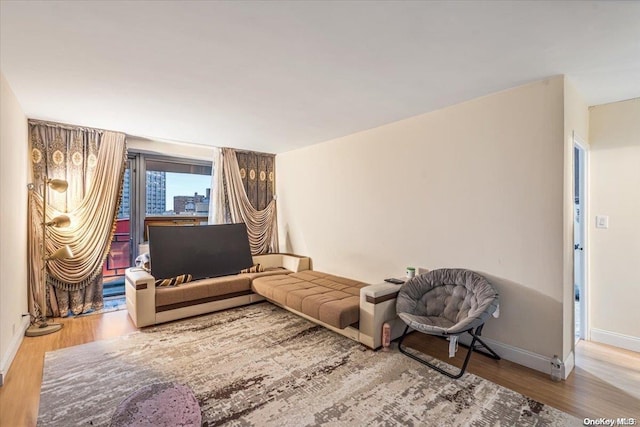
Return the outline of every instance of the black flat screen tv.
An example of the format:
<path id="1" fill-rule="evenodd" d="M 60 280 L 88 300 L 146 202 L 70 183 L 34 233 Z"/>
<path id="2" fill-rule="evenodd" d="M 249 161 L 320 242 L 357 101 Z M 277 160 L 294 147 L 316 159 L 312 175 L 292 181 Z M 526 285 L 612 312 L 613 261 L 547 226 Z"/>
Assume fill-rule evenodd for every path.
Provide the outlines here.
<path id="1" fill-rule="evenodd" d="M 253 265 L 246 227 L 244 223 L 235 224 L 189 226 L 149 226 L 149 247 L 151 262 L 151 274 L 157 279 L 171 278 L 183 274 L 191 274 L 193 280 L 235 274 Z"/>

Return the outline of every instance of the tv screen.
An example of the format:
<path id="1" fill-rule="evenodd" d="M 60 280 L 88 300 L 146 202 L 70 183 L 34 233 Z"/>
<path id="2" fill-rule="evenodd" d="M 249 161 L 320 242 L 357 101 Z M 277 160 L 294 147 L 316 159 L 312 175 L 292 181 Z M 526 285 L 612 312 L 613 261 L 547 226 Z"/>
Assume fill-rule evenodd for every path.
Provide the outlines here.
<path id="1" fill-rule="evenodd" d="M 191 274 L 194 280 L 209 277 L 214 277 L 235 274 L 253 264 L 245 223 L 234 224 L 191 226 L 149 226 L 149 247 L 151 262 L 151 274 L 157 279 L 169 278 L 184 274 Z"/>

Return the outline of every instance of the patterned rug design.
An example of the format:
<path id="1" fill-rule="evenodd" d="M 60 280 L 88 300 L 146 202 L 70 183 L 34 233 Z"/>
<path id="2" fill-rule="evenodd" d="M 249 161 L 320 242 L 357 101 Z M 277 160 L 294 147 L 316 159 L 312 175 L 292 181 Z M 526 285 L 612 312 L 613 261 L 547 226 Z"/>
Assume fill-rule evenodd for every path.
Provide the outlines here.
<path id="1" fill-rule="evenodd" d="M 396 350 L 374 352 L 359 344 L 268 303 L 262 303 L 149 328 L 123 337 L 68 348 L 46 353 L 38 422 L 41 426 L 76 425 L 108 425 L 117 405 L 138 389 L 157 383 L 172 382 L 187 385 L 194 393 L 202 410 L 203 425 L 296 426 L 318 425 L 351 426 L 370 425 L 437 426 L 559 426 L 582 425 L 581 421 L 567 414 L 471 374 L 455 382 L 402 355 Z"/>

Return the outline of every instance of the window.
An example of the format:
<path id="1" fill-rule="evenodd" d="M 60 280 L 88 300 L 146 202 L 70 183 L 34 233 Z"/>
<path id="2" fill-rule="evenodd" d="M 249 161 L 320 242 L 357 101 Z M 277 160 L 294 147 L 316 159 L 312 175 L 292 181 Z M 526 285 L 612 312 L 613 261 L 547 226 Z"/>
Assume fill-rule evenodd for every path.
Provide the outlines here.
<path id="1" fill-rule="evenodd" d="M 171 161 L 146 159 L 146 183 L 145 187 L 146 199 L 146 207 L 145 212 L 147 216 L 170 215 L 185 215 L 208 216 L 211 180 L 211 166 L 182 163 Z"/>
<path id="2" fill-rule="evenodd" d="M 139 154 L 134 154 L 129 157 L 124 176 L 122 196 L 117 218 L 117 224 L 110 251 L 103 267 L 104 287 L 104 297 L 120 295 L 124 293 L 124 270 L 132 265 L 135 258 L 138 254 L 138 244 L 144 242 L 147 237 L 146 231 L 149 224 L 154 222 L 159 225 L 166 224 L 169 219 L 171 224 L 194 225 L 206 223 L 208 218 L 212 168 L 210 162 Z M 144 170 L 144 177 L 139 177 L 137 171 Z"/>

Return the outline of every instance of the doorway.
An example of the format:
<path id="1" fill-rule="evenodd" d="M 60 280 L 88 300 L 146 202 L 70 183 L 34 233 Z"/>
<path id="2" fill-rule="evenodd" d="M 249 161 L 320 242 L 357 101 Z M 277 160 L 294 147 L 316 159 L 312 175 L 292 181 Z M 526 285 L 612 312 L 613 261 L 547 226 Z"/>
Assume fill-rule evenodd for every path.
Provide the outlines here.
<path id="1" fill-rule="evenodd" d="M 587 278 L 587 257 L 586 251 L 587 243 L 586 212 L 587 156 L 586 145 L 574 134 L 573 139 L 574 169 L 574 283 L 574 308 L 575 330 L 575 343 L 581 340 L 587 339 L 587 306 L 586 302 L 587 296 L 586 282 Z"/>

